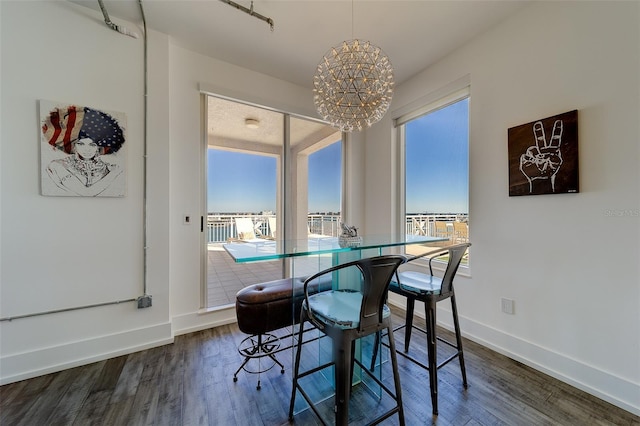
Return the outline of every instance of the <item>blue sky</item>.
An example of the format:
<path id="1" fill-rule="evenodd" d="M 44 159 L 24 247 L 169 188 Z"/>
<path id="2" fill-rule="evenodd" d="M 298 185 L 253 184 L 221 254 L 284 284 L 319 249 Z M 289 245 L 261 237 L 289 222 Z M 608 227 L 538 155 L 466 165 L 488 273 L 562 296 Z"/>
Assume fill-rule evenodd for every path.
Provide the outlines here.
<path id="1" fill-rule="evenodd" d="M 407 213 L 468 213 L 468 98 L 450 106 L 406 123 Z M 209 149 L 208 154 L 208 211 L 224 213 L 237 212 L 258 212 L 267 210 L 276 211 L 276 159 L 272 157 Z M 340 206 L 341 143 L 336 143 L 309 156 L 309 212 L 339 212 Z"/>
<path id="2" fill-rule="evenodd" d="M 309 213 L 322 212 L 340 212 L 341 182 L 340 176 L 342 166 L 341 157 L 341 142 L 339 141 L 309 156 L 308 177 Z"/>
<path id="3" fill-rule="evenodd" d="M 208 212 L 258 212 L 267 210 L 276 211 L 276 157 L 254 155 L 220 150 L 208 149 Z"/>
<path id="4" fill-rule="evenodd" d="M 276 212 L 276 159 L 272 157 L 209 149 L 208 154 L 208 212 L 259 212 L 267 210 Z M 309 156 L 308 174 L 309 212 L 340 212 L 341 143 L 337 142 Z"/>
<path id="5" fill-rule="evenodd" d="M 469 102 L 468 98 L 449 106 L 406 123 L 406 171 L 407 175 L 406 192 L 406 213 L 468 213 L 468 110 Z"/>

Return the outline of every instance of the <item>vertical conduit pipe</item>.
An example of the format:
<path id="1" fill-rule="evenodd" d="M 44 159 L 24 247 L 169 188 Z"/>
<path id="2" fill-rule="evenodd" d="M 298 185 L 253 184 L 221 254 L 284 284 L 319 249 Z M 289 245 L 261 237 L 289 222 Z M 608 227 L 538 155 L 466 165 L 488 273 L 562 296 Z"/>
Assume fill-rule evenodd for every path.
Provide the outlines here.
<path id="1" fill-rule="evenodd" d="M 144 57 L 144 106 L 143 114 L 144 118 L 143 129 L 143 245 L 144 255 L 143 276 L 143 297 L 148 297 L 150 306 L 150 297 L 147 293 L 147 283 L 148 277 L 147 270 L 148 262 L 147 231 L 147 157 L 148 151 L 147 143 L 148 121 L 148 51 L 147 40 L 148 38 L 146 20 L 142 0 L 138 0 L 143 23 Z"/>

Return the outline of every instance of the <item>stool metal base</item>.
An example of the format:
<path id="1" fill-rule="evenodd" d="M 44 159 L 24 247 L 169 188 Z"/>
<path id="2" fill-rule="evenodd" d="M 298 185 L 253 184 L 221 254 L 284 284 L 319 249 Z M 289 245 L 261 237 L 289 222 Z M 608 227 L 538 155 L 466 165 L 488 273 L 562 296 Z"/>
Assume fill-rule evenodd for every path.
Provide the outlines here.
<path id="1" fill-rule="evenodd" d="M 257 390 L 261 390 L 260 374 L 269 370 L 277 364 L 281 369 L 281 375 L 285 372 L 284 366 L 274 355 L 280 351 L 280 338 L 272 334 L 261 334 L 259 335 L 251 335 L 242 340 L 238 348 L 238 352 L 245 357 L 243 362 L 234 374 L 233 381 L 238 382 L 237 374 L 242 370 L 250 374 L 258 374 Z M 249 361 L 254 359 L 258 359 L 258 366 L 255 370 L 250 368 Z M 262 358 L 266 357 L 268 361 L 266 365 L 262 363 Z"/>

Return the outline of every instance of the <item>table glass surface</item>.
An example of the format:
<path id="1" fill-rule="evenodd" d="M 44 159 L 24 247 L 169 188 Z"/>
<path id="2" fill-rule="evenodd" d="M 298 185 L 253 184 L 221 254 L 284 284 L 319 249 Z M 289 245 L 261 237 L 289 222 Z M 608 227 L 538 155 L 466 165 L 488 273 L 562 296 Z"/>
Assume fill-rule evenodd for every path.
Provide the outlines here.
<path id="1" fill-rule="evenodd" d="M 301 240 L 290 240 L 280 241 L 264 239 L 257 239 L 228 243 L 223 245 L 224 249 L 229 253 L 236 263 L 241 263 L 280 259 L 292 257 L 345 252 L 390 247 L 446 241 L 446 238 L 411 235 L 407 235 L 402 238 L 394 238 L 388 235 L 369 235 L 362 237 L 362 241 L 358 245 L 341 246 L 340 242 L 338 237 L 312 237 Z"/>
<path id="2" fill-rule="evenodd" d="M 343 246 L 339 237 L 310 236 L 306 239 L 280 241 L 265 239 L 257 239 L 233 242 L 223 244 L 224 248 L 236 263 L 246 263 L 290 258 L 294 259 L 291 273 L 293 277 L 293 264 L 297 257 L 331 254 L 331 265 L 361 257 L 365 250 L 376 250 L 378 255 L 382 253 L 382 249 L 386 248 L 418 244 L 427 244 L 446 241 L 447 238 L 410 235 L 395 237 L 388 235 L 366 235 L 356 245 Z M 320 365 L 330 361 L 332 356 L 331 345 L 325 338 L 312 339 L 304 345 L 307 349 L 303 356 Z M 316 384 L 320 390 L 316 390 L 318 394 L 314 398 L 318 404 L 336 392 L 332 374 L 325 371 L 320 371 L 325 381 L 319 380 Z M 382 398 L 382 389 L 356 366 L 353 373 L 353 384 L 363 383 L 377 398 Z M 351 288 L 352 282 L 360 282 L 360 277 L 353 278 L 354 271 L 342 271 L 337 275 L 332 277 L 332 287 L 337 288 Z M 302 397 L 298 396 L 294 408 L 294 415 L 308 408 Z M 362 346 L 358 340 L 355 350 L 355 355 L 358 359 L 362 359 Z M 378 365 L 376 373 L 380 381 L 382 376 L 382 367 Z M 295 334 L 291 334 L 291 348 L 296 346 Z M 306 274 L 311 274 L 316 272 L 304 270 Z M 294 351 L 292 351 L 292 366 L 294 363 Z M 292 324 L 292 330 L 295 329 L 296 320 Z M 372 334 L 369 339 L 374 339 Z"/>

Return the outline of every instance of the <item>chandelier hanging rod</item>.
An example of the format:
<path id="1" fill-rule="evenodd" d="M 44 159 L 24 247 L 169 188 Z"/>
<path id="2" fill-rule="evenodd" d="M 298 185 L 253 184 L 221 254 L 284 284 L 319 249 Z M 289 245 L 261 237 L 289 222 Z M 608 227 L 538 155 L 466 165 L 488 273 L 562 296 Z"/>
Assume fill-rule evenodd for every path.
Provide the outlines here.
<path id="1" fill-rule="evenodd" d="M 219 0 L 222 2 L 234 7 L 239 10 L 257 18 L 269 24 L 271 31 L 274 31 L 274 23 L 273 19 L 264 16 L 258 13 L 253 11 L 253 1 L 251 1 L 251 5 L 249 9 L 231 0 Z"/>

